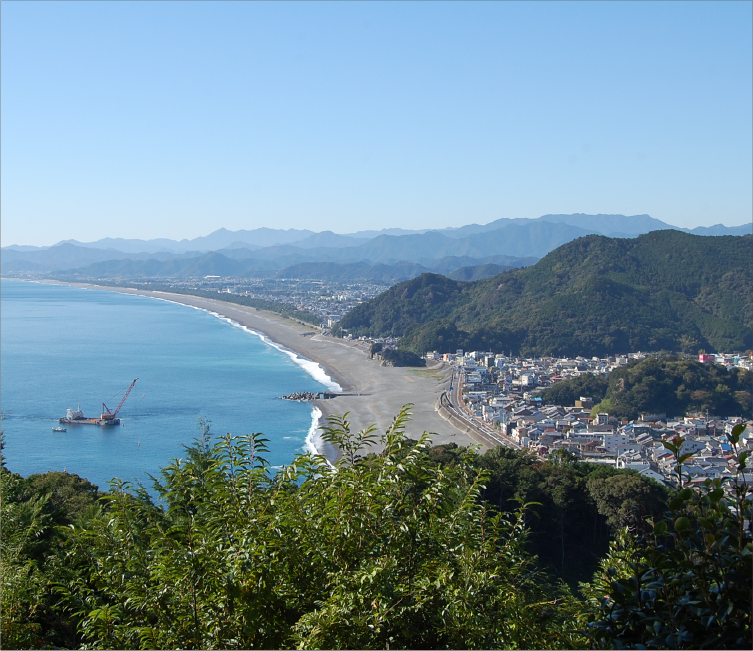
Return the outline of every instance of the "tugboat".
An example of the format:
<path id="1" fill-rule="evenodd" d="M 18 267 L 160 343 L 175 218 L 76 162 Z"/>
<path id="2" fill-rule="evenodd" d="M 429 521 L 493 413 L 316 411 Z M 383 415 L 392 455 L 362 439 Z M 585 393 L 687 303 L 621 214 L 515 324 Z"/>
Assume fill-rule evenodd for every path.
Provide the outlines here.
<path id="1" fill-rule="evenodd" d="M 99 418 L 86 418 L 79 406 L 77 410 L 68 409 L 65 417 L 59 419 L 60 424 L 89 424 L 103 426 L 109 426 L 120 425 L 121 421 L 117 417 L 117 415 L 138 379 L 137 377 L 130 385 L 114 412 L 111 412 L 104 402 L 102 403 L 103 411 Z"/>

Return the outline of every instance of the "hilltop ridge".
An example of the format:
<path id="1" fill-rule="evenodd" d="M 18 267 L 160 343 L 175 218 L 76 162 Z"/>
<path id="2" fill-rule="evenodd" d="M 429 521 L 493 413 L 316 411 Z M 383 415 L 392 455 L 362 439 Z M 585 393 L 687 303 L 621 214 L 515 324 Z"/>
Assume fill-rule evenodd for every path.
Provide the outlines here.
<path id="1" fill-rule="evenodd" d="M 397 285 L 347 314 L 339 325 L 354 335 L 402 336 L 401 347 L 420 353 L 430 350 L 449 352 L 457 348 L 512 351 L 527 355 L 603 355 L 634 350 L 656 351 L 743 350 L 753 346 L 750 324 L 753 319 L 753 236 L 702 237 L 667 229 L 628 239 L 589 235 L 563 245 L 532 266 L 508 271 L 484 280 L 472 282 L 455 281 L 433 273 Z"/>

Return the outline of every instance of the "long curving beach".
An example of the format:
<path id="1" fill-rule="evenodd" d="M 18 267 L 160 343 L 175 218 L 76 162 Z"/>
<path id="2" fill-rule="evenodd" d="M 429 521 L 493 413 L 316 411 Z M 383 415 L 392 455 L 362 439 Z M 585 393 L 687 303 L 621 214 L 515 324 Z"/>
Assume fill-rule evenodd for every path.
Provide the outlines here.
<path id="1" fill-rule="evenodd" d="M 187 305 L 206 310 L 230 319 L 266 337 L 269 341 L 321 366 L 325 373 L 342 389 L 335 398 L 315 400 L 314 404 L 322 413 L 318 426 L 326 424 L 327 415 L 349 413 L 352 430 L 359 430 L 376 423 L 379 432 L 384 432 L 404 404 L 412 403 L 412 419 L 407 429 L 409 435 L 415 439 L 424 432 L 430 432 L 433 444 L 453 443 L 468 445 L 477 442 L 442 418 L 436 410 L 437 401 L 443 390 L 449 387 L 450 374 L 448 366 L 441 362 L 425 368 L 382 367 L 379 361 L 370 359 L 367 346 L 362 342 L 345 340 L 321 335 L 317 329 L 266 311 L 212 299 L 188 295 L 77 283 L 61 283 L 98 290 L 140 295 Z M 325 444 L 316 434 L 313 446 L 332 460 L 339 453 Z M 290 392 L 298 391 L 298 387 L 290 387 Z"/>

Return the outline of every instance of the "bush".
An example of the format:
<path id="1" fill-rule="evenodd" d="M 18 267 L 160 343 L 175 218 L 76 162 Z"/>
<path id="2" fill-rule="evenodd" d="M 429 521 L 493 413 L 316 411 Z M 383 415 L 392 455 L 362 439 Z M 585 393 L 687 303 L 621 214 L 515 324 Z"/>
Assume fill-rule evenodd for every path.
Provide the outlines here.
<path id="1" fill-rule="evenodd" d="M 389 365 L 397 367 L 422 367 L 426 366 L 426 361 L 413 352 L 404 350 L 394 349 L 389 349 L 382 353 L 383 360 Z"/>
<path id="2" fill-rule="evenodd" d="M 434 464 L 427 454 L 428 435 L 409 447 L 404 432 L 408 414 L 405 409 L 381 438 L 382 451 L 364 462 L 357 450 L 374 442 L 373 430 L 353 434 L 345 417 L 332 419 L 326 438 L 347 452 L 333 468 L 321 457 L 299 456 L 291 466 L 272 476 L 264 459 L 265 441 L 259 435 L 227 436 L 211 447 L 205 439 L 188 449 L 185 460 L 170 463 L 155 486 L 160 501 L 153 501 L 144 490 L 119 481 L 112 486 L 106 517 L 71 534 L 72 557 L 80 561 L 81 575 L 66 588 L 68 602 L 80 617 L 84 643 L 93 648 L 386 648 L 573 648 L 586 640 L 569 630 L 576 612 L 574 599 L 536 570 L 534 560 L 523 552 L 525 504 L 509 518 L 489 513 L 478 497 L 485 477 L 471 466 L 472 451 L 465 451 L 460 461 L 447 468 Z"/>
<path id="3" fill-rule="evenodd" d="M 626 527 L 610 549 L 593 581 L 582 588 L 592 609 L 589 624 L 589 635 L 599 648 L 678 648 L 701 649 L 751 648 L 753 644 L 751 602 L 753 590 L 753 538 L 751 531 L 753 508 L 744 475 L 747 453 L 740 453 L 737 479 L 733 480 L 708 479 L 701 488 L 682 487 L 682 462 L 691 455 L 678 455 L 683 440 L 679 438 L 669 446 L 677 455 L 677 472 L 681 490 L 669 501 L 667 513 L 653 524 L 650 533 L 634 537 Z M 733 433 L 732 440 L 735 447 L 743 426 L 738 426 Z"/>

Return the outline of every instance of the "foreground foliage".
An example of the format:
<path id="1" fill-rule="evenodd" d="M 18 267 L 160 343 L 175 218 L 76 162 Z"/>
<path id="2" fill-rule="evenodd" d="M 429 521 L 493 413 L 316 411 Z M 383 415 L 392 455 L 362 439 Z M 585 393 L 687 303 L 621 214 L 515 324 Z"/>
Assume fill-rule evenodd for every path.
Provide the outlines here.
<path id="1" fill-rule="evenodd" d="M 698 489 L 684 487 L 669 501 L 667 513 L 655 522 L 648 534 L 633 537 L 626 528 L 612 545 L 593 581 L 582 588 L 592 609 L 589 622 L 590 635 L 595 645 L 609 648 L 676 648 L 707 649 L 752 648 L 753 540 L 751 528 L 753 510 L 747 482 L 741 481 L 726 486 L 722 480 L 708 480 Z M 669 446 L 678 456 L 677 475 L 682 487 L 682 460 L 692 455 L 678 455 L 683 440 L 679 437 Z M 745 479 L 747 452 L 738 455 L 738 480 Z M 732 431 L 730 441 L 736 448 L 743 428 L 741 424 Z"/>
<path id="2" fill-rule="evenodd" d="M 208 431 L 154 481 L 154 499 L 143 487 L 116 481 L 98 505 L 96 487 L 74 476 L 53 472 L 24 479 L 2 468 L 2 648 L 700 648 L 749 648 L 751 644 L 751 505 L 744 483 L 731 492 L 712 482 L 701 489 L 684 488 L 669 498 L 666 514 L 646 507 L 663 496 L 630 473 L 590 473 L 565 455 L 546 464 L 522 455 L 482 455 L 458 447 L 430 448 L 426 436 L 413 442 L 404 433 L 408 415 L 405 409 L 381 438 L 380 453 L 360 456 L 378 438 L 372 429 L 352 433 L 346 417 L 332 418 L 325 437 L 343 451 L 342 460 L 332 467 L 323 457 L 299 456 L 292 465 L 273 475 L 264 460 L 265 441 L 260 435 L 226 436 L 211 444 Z M 587 493 L 610 528 L 620 531 L 591 581 L 580 586 L 585 603 L 537 567 L 537 559 L 527 553 L 534 512 L 560 529 L 578 492 Z M 530 481 L 520 493 L 506 480 L 528 476 Z M 525 504 L 534 488 L 551 503 Z M 551 545 L 561 552 L 566 536 Z"/>
<path id="3" fill-rule="evenodd" d="M 615 533 L 625 526 L 640 530 L 644 517 L 660 515 L 667 492 L 666 488 L 632 470 L 619 470 L 599 464 L 579 462 L 565 450 L 558 451 L 547 464 L 541 461 L 534 454 L 497 447 L 477 457 L 475 463 L 489 473 L 482 496 L 490 507 L 501 512 L 509 512 L 518 499 L 537 504 L 525 515 L 528 530 L 527 547 L 548 571 L 574 587 L 580 582 L 590 579 L 600 560 L 606 553 Z"/>
<path id="4" fill-rule="evenodd" d="M 23 648 L 76 647 L 79 639 L 76 628 L 76 620 L 66 613 L 55 585 L 69 577 L 71 568 L 67 565 L 65 544 L 70 525 L 76 521 L 80 525 L 99 513 L 97 487 L 76 475 L 59 472 L 50 472 L 25 478 L 7 471 L 3 464 L 0 468 L 0 481 L 2 488 L 2 570 L 0 574 L 1 617 L 0 642 L 3 648 Z"/>
<path id="5" fill-rule="evenodd" d="M 551 584 L 524 552 L 523 504 L 512 519 L 490 514 L 479 499 L 483 475 L 464 462 L 445 468 L 429 461 L 426 436 L 404 455 L 406 411 L 382 438 L 383 451 L 368 464 L 359 462 L 353 453 L 331 468 L 322 457 L 301 456 L 280 474 L 270 475 L 263 457 L 265 440 L 259 436 L 227 437 L 211 447 L 206 438 L 187 450 L 186 458 L 165 468 L 156 484 L 156 502 L 140 487 L 118 482 L 107 496 L 103 515 L 69 531 L 66 564 L 77 571 L 59 588 L 67 609 L 78 617 L 83 644 L 95 648 L 385 648 L 567 648 L 584 644 L 572 627 L 575 603 L 564 588 Z M 329 433 L 346 450 L 373 440 L 373 432 L 353 434 L 343 419 Z"/>

